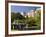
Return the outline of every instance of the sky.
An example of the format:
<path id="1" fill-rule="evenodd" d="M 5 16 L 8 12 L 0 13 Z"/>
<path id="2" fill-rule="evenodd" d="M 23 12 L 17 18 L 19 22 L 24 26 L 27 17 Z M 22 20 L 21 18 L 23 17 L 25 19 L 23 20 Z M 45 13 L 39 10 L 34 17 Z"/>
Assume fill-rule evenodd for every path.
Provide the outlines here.
<path id="1" fill-rule="evenodd" d="M 28 12 L 32 10 L 36 10 L 37 8 L 41 8 L 40 7 L 28 6 L 21 6 L 11 5 L 11 12 Z"/>

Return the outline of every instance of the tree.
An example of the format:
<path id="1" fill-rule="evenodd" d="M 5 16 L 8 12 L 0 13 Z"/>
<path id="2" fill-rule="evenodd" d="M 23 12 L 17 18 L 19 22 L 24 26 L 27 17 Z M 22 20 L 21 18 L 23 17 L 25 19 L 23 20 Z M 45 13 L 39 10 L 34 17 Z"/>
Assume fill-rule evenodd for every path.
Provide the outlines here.
<path id="1" fill-rule="evenodd" d="M 38 27 L 38 29 L 40 29 L 41 23 L 41 10 L 38 10 L 35 16 L 35 19 L 36 23 L 35 23 Z"/>
<path id="2" fill-rule="evenodd" d="M 15 17 L 15 16 L 14 12 L 11 12 L 11 23 L 14 21 Z"/>
<path id="3" fill-rule="evenodd" d="M 17 20 L 21 20 L 26 18 L 19 13 L 16 13 L 15 15 L 15 19 Z"/>
<path id="4" fill-rule="evenodd" d="M 13 19 L 17 20 L 21 20 L 26 18 L 19 13 L 20 12 L 14 13 L 16 12 L 11 12 L 11 23 L 15 20 Z"/>

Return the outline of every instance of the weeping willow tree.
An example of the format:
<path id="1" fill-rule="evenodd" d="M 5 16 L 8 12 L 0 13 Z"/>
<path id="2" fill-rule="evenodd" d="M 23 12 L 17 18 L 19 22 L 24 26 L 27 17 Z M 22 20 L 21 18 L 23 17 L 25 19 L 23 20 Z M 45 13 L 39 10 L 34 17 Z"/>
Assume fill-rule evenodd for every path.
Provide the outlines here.
<path id="1" fill-rule="evenodd" d="M 38 28 L 36 29 L 40 29 L 41 25 L 41 10 L 38 10 L 35 15 L 35 26 L 36 24 Z"/>
<path id="2" fill-rule="evenodd" d="M 29 27 L 33 26 L 37 26 L 37 29 L 40 29 L 41 23 L 41 10 L 37 10 L 37 11 L 34 16 L 35 17 L 30 17 L 27 22 L 29 25 L 28 24 Z"/>

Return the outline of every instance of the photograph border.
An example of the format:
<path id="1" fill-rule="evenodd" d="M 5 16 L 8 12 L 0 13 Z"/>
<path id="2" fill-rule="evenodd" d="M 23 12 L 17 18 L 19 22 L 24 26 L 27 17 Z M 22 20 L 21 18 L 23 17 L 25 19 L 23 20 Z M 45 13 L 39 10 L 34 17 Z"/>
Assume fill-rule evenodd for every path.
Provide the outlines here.
<path id="1" fill-rule="evenodd" d="M 28 35 L 36 35 L 41 34 L 45 34 L 45 3 L 43 2 L 33 2 L 21 1 L 5 1 L 5 36 L 17 36 Z M 43 13 L 44 11 L 43 16 L 43 32 L 39 33 L 34 33 L 22 34 L 15 34 L 9 35 L 8 32 L 8 3 L 21 3 L 32 4 L 42 4 L 43 6 L 43 10 L 44 8 Z"/>

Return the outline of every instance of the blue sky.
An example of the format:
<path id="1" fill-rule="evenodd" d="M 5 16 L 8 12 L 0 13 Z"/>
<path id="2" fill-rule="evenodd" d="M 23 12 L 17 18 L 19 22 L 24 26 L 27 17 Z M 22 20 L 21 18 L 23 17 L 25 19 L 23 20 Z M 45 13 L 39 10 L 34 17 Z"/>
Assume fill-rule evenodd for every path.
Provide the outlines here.
<path id="1" fill-rule="evenodd" d="M 40 7 L 28 6 L 19 6 L 11 5 L 11 12 L 28 12 L 32 10 L 36 10 L 37 8 L 41 8 Z"/>

